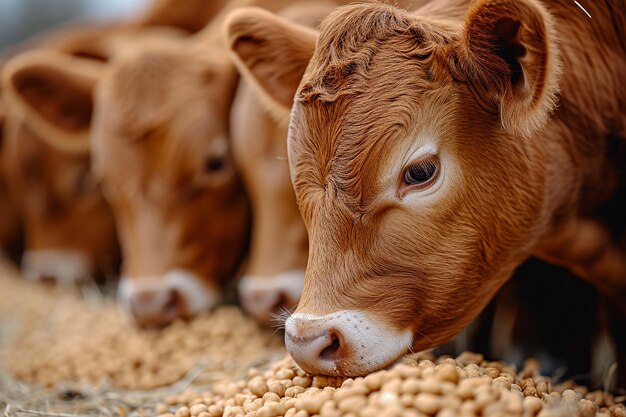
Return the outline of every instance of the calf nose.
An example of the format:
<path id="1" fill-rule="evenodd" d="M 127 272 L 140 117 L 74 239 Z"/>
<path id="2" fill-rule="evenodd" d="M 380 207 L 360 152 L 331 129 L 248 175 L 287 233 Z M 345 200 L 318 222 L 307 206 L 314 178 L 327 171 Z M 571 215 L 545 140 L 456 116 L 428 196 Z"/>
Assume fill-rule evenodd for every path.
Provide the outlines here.
<path id="1" fill-rule="evenodd" d="M 285 343 L 288 351 L 294 360 L 305 370 L 313 370 L 317 373 L 332 374 L 337 371 L 338 367 L 343 363 L 350 360 L 350 352 L 348 344 L 340 330 L 324 317 L 319 318 L 305 315 L 294 315 L 287 320 L 286 324 Z"/>
<path id="2" fill-rule="evenodd" d="M 285 344 L 288 351 L 297 364 L 309 373 L 339 376 L 358 376 L 384 368 L 404 354 L 412 346 L 412 331 L 394 329 L 382 322 L 371 319 L 369 315 L 355 310 L 344 310 L 323 316 L 297 313 L 288 318 L 285 324 Z"/>
<path id="3" fill-rule="evenodd" d="M 165 288 L 160 290 L 146 291 L 137 292 L 131 296 L 129 301 L 131 313 L 136 323 L 142 327 L 161 327 L 166 325 L 176 318 L 184 315 L 184 306 L 181 297 L 177 290 Z"/>
<path id="4" fill-rule="evenodd" d="M 335 363 L 341 362 L 345 353 L 344 345 L 341 341 L 341 333 L 336 329 L 330 328 L 328 329 L 307 329 L 294 332 L 290 331 L 286 332 L 286 345 L 289 352 L 296 362 L 304 368 L 310 368 L 328 365 L 334 366 Z"/>
<path id="5" fill-rule="evenodd" d="M 272 323 L 279 316 L 282 309 L 290 309 L 296 306 L 298 302 L 303 288 L 304 278 L 304 271 L 292 271 L 268 277 L 248 275 L 241 279 L 239 283 L 238 290 L 241 303 L 245 310 L 261 322 L 268 324 Z"/>
<path id="6" fill-rule="evenodd" d="M 48 249 L 44 250 L 30 250 L 25 252 L 22 257 L 22 269 L 24 274 L 28 279 L 43 281 L 54 281 L 66 285 L 74 284 L 89 278 L 90 272 L 90 263 L 88 257 L 83 253 L 79 251 L 55 249 Z"/>
<path id="7" fill-rule="evenodd" d="M 122 277 L 118 289 L 118 300 L 124 312 L 131 321 L 142 327 L 163 327 L 177 318 L 189 318 L 197 314 L 210 309 L 217 305 L 221 298 L 219 291 L 214 285 L 189 271 L 178 269 L 173 269 L 162 275 L 154 276 Z"/>

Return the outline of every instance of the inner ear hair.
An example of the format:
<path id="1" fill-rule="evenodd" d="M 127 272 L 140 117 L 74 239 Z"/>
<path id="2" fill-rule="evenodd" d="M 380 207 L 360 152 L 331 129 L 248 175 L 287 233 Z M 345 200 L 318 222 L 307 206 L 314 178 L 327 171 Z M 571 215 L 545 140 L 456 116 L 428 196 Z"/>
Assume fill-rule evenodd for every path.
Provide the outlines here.
<path id="1" fill-rule="evenodd" d="M 478 93 L 490 99 L 499 110 L 502 123 L 505 129 L 524 136 L 530 136 L 544 125 L 557 100 L 560 63 L 556 36 L 551 15 L 542 5 L 534 0 L 483 0 L 477 2 L 471 7 L 466 16 L 460 51 L 460 62 L 466 75 L 470 78 Z"/>

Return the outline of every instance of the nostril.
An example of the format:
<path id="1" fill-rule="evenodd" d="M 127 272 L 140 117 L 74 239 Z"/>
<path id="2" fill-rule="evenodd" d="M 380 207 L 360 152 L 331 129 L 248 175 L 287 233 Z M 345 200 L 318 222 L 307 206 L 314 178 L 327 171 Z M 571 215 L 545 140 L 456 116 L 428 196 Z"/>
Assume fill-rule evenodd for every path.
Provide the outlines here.
<path id="1" fill-rule="evenodd" d="M 169 290 L 168 298 L 164 306 L 164 312 L 168 315 L 179 313 L 180 307 L 182 303 L 181 297 L 177 290 Z"/>
<path id="2" fill-rule="evenodd" d="M 325 348 L 321 351 L 319 357 L 323 360 L 334 360 L 338 359 L 339 353 L 341 346 L 340 338 L 335 334 L 331 334 L 331 343 Z"/>
<path id="3" fill-rule="evenodd" d="M 39 274 L 38 278 L 42 283 L 50 285 L 54 285 L 57 284 L 57 280 L 55 276 L 48 274 Z"/>

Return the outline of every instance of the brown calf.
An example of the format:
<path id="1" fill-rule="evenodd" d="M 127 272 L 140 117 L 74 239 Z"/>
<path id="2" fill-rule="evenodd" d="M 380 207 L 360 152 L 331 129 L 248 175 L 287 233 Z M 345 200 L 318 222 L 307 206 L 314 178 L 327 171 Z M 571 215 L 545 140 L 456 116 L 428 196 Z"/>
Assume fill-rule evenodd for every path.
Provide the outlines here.
<path id="1" fill-rule="evenodd" d="M 68 59 L 60 59 L 55 55 L 47 66 L 37 64 L 43 57 L 47 59 L 51 57 L 48 52 L 34 52 L 17 57 L 9 62 L 3 72 L 5 97 L 10 106 L 5 130 L 2 157 L 3 173 L 13 201 L 19 209 L 24 226 L 25 251 L 22 257 L 22 265 L 26 276 L 33 279 L 53 278 L 66 283 L 72 283 L 89 277 L 113 274 L 118 258 L 117 244 L 111 212 L 103 197 L 98 185 L 91 174 L 88 148 L 76 145 L 76 141 L 64 143 L 55 140 L 53 135 L 38 135 L 28 121 L 28 112 L 21 104 L 21 98 L 46 112 L 49 117 L 55 117 L 67 126 L 72 127 L 82 118 L 89 117 L 90 108 L 78 103 L 68 101 L 62 90 L 51 89 L 48 85 L 40 83 L 42 74 L 49 78 L 59 77 L 58 69 L 74 62 Z M 100 66 L 89 62 L 75 70 L 82 73 L 91 70 L 91 65 Z"/>
<path id="2" fill-rule="evenodd" d="M 234 276 L 246 246 L 248 225 L 248 208 L 245 196 L 231 157 L 228 133 L 228 113 L 237 78 L 220 49 L 209 44 L 162 44 L 133 51 L 118 58 L 98 85 L 93 130 L 93 151 L 97 171 L 116 214 L 124 256 L 124 269 L 119 295 L 122 304 L 138 323 L 146 325 L 166 323 L 176 317 L 192 315 L 212 307 L 221 300 L 220 290 L 225 281 Z"/>
<path id="3" fill-rule="evenodd" d="M 235 65 L 240 68 L 242 77 L 232 106 L 230 123 L 234 157 L 243 179 L 252 208 L 252 230 L 249 260 L 245 273 L 238 286 L 240 300 L 245 309 L 259 320 L 268 323 L 277 317 L 281 308 L 290 309 L 295 307 L 301 295 L 308 253 L 308 237 L 297 206 L 289 174 L 286 143 L 289 108 L 268 98 L 258 86 L 235 54 L 231 56 Z M 334 3 L 300 1 L 280 12 L 280 16 L 292 22 L 313 28 L 336 7 Z M 231 24 L 225 23 L 227 33 Z"/>
<path id="4" fill-rule="evenodd" d="M 281 307 L 290 308 L 297 304 L 302 290 L 308 250 L 306 231 L 296 204 L 291 184 L 286 156 L 287 125 L 278 123 L 259 102 L 258 96 L 249 84 L 241 81 L 232 107 L 231 126 L 234 158 L 240 171 L 251 203 L 252 219 L 250 254 L 245 273 L 239 283 L 238 290 L 241 303 L 247 311 L 261 321 L 268 323 Z"/>
<path id="5" fill-rule="evenodd" d="M 359 375 L 386 366 L 409 349 L 424 349 L 449 339 L 475 317 L 519 263 L 533 254 L 567 267 L 601 288 L 624 294 L 626 267 L 624 232 L 626 133 L 626 92 L 619 84 L 620 74 L 626 73 L 626 7 L 623 2 L 589 3 L 584 12 L 575 3 L 501 0 L 435 0 L 413 13 L 378 4 L 352 5 L 337 10 L 324 21 L 318 37 L 301 35 L 267 16 L 243 17 L 256 30 L 237 33 L 241 58 L 266 92 L 279 100 L 297 90 L 292 110 L 288 143 L 290 168 L 297 200 L 309 233 L 310 252 L 303 294 L 297 310 L 286 322 L 286 345 L 294 358 L 306 371 L 340 375 Z M 301 81 L 289 74 L 307 69 Z"/>

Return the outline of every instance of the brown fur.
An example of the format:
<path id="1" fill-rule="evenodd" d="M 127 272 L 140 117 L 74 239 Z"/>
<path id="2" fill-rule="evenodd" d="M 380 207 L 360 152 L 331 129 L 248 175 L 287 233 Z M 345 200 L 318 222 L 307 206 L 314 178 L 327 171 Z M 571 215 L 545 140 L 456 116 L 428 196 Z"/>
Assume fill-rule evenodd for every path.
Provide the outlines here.
<path id="1" fill-rule="evenodd" d="M 251 76 L 241 61 L 245 59 L 246 43 L 261 44 L 265 42 L 264 37 L 273 34 L 255 30 L 256 14 L 272 16 L 261 8 L 242 8 L 230 14 L 224 26 L 228 43 L 235 53 L 230 56 L 238 69 L 244 70 L 231 111 L 231 134 L 233 142 L 233 153 L 250 199 L 252 211 L 252 230 L 249 260 L 246 266 L 245 275 L 257 278 L 271 277 L 305 270 L 308 251 L 308 237 L 297 206 L 289 174 L 286 145 L 288 112 L 293 100 L 293 93 L 303 73 L 291 74 L 294 84 L 292 92 L 287 91 L 283 100 L 289 103 L 277 103 L 255 84 L 255 78 Z M 335 7 L 333 3 L 300 1 L 280 12 L 280 16 L 307 27 L 315 27 Z M 270 307 L 294 308 L 298 301 L 276 287 L 275 297 L 279 305 Z M 273 67 L 271 53 L 264 56 L 261 61 L 251 65 L 252 72 L 264 66 Z M 257 318 L 265 322 L 270 322 L 278 311 L 270 310 Z M 288 73 L 291 69 L 282 67 L 281 71 Z M 281 81 L 286 80 L 278 75 Z"/>
<path id="2" fill-rule="evenodd" d="M 618 79 L 626 70 L 623 26 L 626 11 L 622 2 L 588 6 L 593 21 L 570 2 L 483 0 L 471 2 L 435 0 L 411 14 L 380 4 L 351 5 L 337 10 L 324 21 L 312 61 L 302 60 L 299 68 L 308 67 L 300 85 L 292 112 L 289 137 L 289 158 L 297 199 L 309 232 L 310 252 L 304 292 L 297 313 L 325 314 L 344 309 L 364 309 L 396 329 L 410 329 L 415 333 L 414 349 L 422 349 L 449 339 L 474 317 L 522 261 L 533 253 L 566 266 L 597 285 L 625 291 L 626 269 L 623 221 L 615 210 L 623 209 L 625 116 L 626 100 Z M 445 175 L 441 188 L 430 196 L 414 195 L 401 184 L 403 163 L 416 147 L 428 137 L 435 139 Z M 277 69 L 290 60 L 292 55 L 275 60 Z M 310 47 L 309 39 L 301 40 L 302 51 Z M 261 87 L 272 86 L 271 82 L 259 78 Z M 273 27 L 272 21 L 258 22 Z"/>
<path id="3" fill-rule="evenodd" d="M 115 212 L 124 258 L 123 273 L 126 278 L 159 276 L 173 269 L 184 269 L 202 278 L 208 287 L 218 287 L 233 275 L 245 248 L 247 224 L 247 205 L 230 156 L 227 141 L 227 118 L 230 98 L 236 81 L 235 72 L 222 69 L 224 59 L 214 57 L 204 48 L 205 54 L 201 59 L 197 49 L 178 49 L 179 44 L 164 39 L 151 45 L 144 44 L 121 54 L 110 65 L 106 72 L 98 71 L 83 75 L 79 69 L 83 60 L 76 58 L 64 58 L 74 61 L 62 71 L 63 77 L 55 78 L 49 77 L 45 80 L 59 89 L 70 99 L 89 98 L 89 105 L 96 108 L 93 126 L 90 117 L 80 119 L 76 129 L 93 134 L 93 148 L 86 137 L 84 142 L 92 151 L 95 171 Z M 36 111 L 49 132 L 58 131 L 58 141 L 72 142 L 72 131 L 56 117 L 47 117 L 40 107 L 30 106 L 31 111 Z M 223 166 L 216 172 L 210 172 L 208 166 L 216 160 Z M 212 112 L 207 111 L 212 103 L 225 101 L 225 105 Z M 91 88 L 83 89 L 78 81 L 83 77 L 88 77 Z M 92 89 L 98 81 L 97 103 L 93 104 Z M 188 315 L 183 298 L 178 314 Z"/>
<path id="4" fill-rule="evenodd" d="M 162 274 L 173 268 L 183 268 L 203 278 L 208 286 L 223 284 L 234 276 L 246 246 L 248 223 L 248 208 L 241 184 L 231 156 L 228 116 L 238 79 L 236 70 L 228 60 L 220 37 L 214 30 L 220 26 L 212 23 L 196 36 L 183 41 L 130 48 L 113 61 L 109 71 L 98 84 L 96 99 L 96 116 L 92 127 L 93 147 L 97 170 L 106 188 L 116 214 L 125 257 L 124 274 L 130 278 Z M 224 167 L 217 174 L 206 171 L 208 163 L 218 157 Z M 270 4 L 276 8 L 281 2 L 277 1 Z"/>
<path id="5" fill-rule="evenodd" d="M 113 274 L 118 260 L 117 244 L 111 211 L 102 196 L 99 186 L 91 174 L 89 167 L 89 158 L 80 153 L 68 153 L 41 142 L 38 136 L 32 133 L 26 124 L 21 123 L 6 131 L 3 167 L 7 177 L 11 179 L 8 185 L 12 196 L 22 214 L 25 227 L 25 245 L 30 250 L 62 249 L 80 251 L 86 255 L 90 263 L 92 276 Z"/>
<path id="6" fill-rule="evenodd" d="M 3 69 L 2 76 L 4 97 L 8 104 L 2 156 L 2 176 L 10 193 L 6 195 L 19 210 L 20 214 L 13 227 L 20 231 L 19 224 L 23 223 L 24 249 L 29 251 L 50 250 L 70 250 L 82 253 L 86 256 L 91 277 L 115 276 L 119 262 L 119 252 L 111 211 L 91 173 L 86 131 L 80 127 L 80 122 L 91 117 L 89 73 L 100 71 L 101 65 L 92 60 L 76 63 L 64 55 L 45 50 L 25 52 L 10 60 Z M 59 140 L 59 130 L 47 129 L 49 120 L 56 120 L 70 132 L 69 139 Z M 78 75 L 73 81 L 63 77 L 63 69 L 68 65 L 72 66 Z M 66 96 L 64 89 L 69 82 L 82 93 L 76 97 Z M 31 112 L 32 106 L 42 112 Z M 61 48 L 68 44 L 60 43 Z"/>
<path id="7" fill-rule="evenodd" d="M 19 245 L 20 235 L 20 222 L 18 210 L 14 201 L 11 199 L 5 177 L 3 174 L 4 170 L 3 164 L 4 138 L 5 121 L 7 116 L 4 101 L 0 95 L 0 220 L 0 250 L 2 253 L 0 256 L 8 254 L 10 258 L 16 255 L 14 253 Z"/>
<path id="8" fill-rule="evenodd" d="M 134 24 L 141 27 L 154 26 L 161 26 L 176 27 L 194 33 L 202 30 L 224 7 L 228 3 L 227 0 L 154 0 L 151 6 Z"/>

